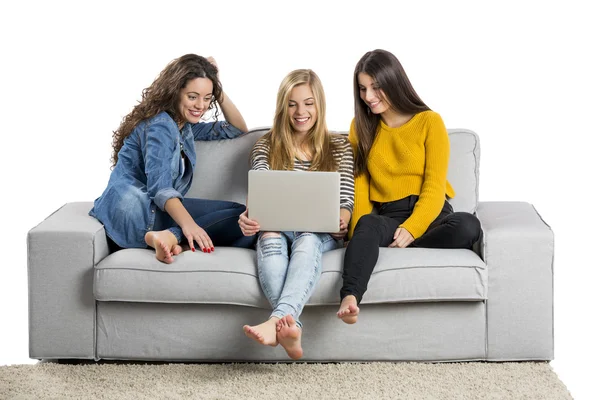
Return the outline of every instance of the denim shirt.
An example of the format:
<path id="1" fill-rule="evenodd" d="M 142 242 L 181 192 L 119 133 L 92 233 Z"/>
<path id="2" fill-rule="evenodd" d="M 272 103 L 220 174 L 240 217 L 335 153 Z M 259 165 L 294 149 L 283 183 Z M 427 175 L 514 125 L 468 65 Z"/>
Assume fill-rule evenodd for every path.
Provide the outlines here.
<path id="1" fill-rule="evenodd" d="M 240 130 L 224 121 L 192 124 L 186 122 L 180 132 L 176 122 L 164 111 L 154 117 L 140 122 L 126 139 L 118 154 L 118 161 L 110 176 L 108 184 L 102 195 L 94 201 L 94 205 L 89 214 L 97 219 L 104 225 L 106 233 L 118 246 L 125 248 L 145 248 L 144 235 L 153 229 L 157 212 L 165 212 L 165 203 L 172 198 L 183 199 L 191 185 L 194 168 L 196 164 L 195 140 L 210 140 L 231 139 L 243 134 Z M 182 151 L 185 155 L 185 169 L 182 161 Z"/>

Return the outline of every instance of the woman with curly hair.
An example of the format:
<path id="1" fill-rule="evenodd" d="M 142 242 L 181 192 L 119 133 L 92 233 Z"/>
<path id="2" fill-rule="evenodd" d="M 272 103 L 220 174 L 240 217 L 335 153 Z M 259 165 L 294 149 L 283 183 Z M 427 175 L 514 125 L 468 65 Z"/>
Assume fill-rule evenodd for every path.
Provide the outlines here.
<path id="1" fill-rule="evenodd" d="M 240 247 L 251 247 L 252 239 L 243 236 L 237 223 L 238 215 L 245 210 L 245 206 L 234 202 L 184 198 L 191 185 L 196 159 L 194 140 L 233 139 L 247 131 L 246 123 L 236 107 L 222 89 L 215 59 L 188 54 L 170 62 L 149 87 L 143 90 L 142 99 L 124 119 L 113 135 L 113 169 L 106 189 L 96 201 L 89 214 L 103 223 L 111 250 L 123 248 L 155 248 L 157 260 L 170 264 L 183 250 L 181 244 L 186 243 L 193 252 L 197 243 L 203 252 L 211 253 L 216 245 L 228 245 Z M 216 107 L 217 102 L 227 121 L 199 122 L 206 111 Z"/>
<path id="2" fill-rule="evenodd" d="M 274 308 L 268 320 L 256 326 L 244 325 L 243 330 L 247 336 L 264 345 L 276 346 L 280 343 L 291 359 L 300 359 L 303 354 L 301 343 L 302 325 L 298 318 L 320 278 L 322 253 L 341 247 L 341 240 L 346 234 L 354 203 L 353 157 L 351 145 L 345 137 L 328 133 L 326 123 L 324 90 L 318 77 L 312 70 L 303 69 L 293 71 L 286 76 L 280 86 L 277 97 L 276 113 L 272 129 L 254 145 L 251 155 L 252 170 L 336 171 L 340 173 L 340 220 L 339 231 L 334 233 L 294 232 L 261 232 L 257 244 L 257 260 L 259 280 L 264 293 Z M 245 235 L 255 235 L 261 230 L 257 221 L 248 218 L 245 211 L 240 217 L 240 226 Z"/>

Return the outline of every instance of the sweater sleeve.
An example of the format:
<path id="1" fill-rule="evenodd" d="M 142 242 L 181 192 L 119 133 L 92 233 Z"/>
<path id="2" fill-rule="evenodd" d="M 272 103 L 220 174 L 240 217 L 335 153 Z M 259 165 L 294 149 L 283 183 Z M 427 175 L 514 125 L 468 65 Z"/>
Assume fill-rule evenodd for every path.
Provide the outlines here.
<path id="1" fill-rule="evenodd" d="M 450 146 L 448 134 L 442 119 L 438 114 L 433 113 L 425 132 L 425 164 L 423 182 L 419 198 L 410 217 L 400 226 L 408 230 L 415 239 L 423 235 L 429 226 L 439 214 L 443 207 L 445 199 L 447 175 L 450 153 Z"/>
<path id="2" fill-rule="evenodd" d="M 373 208 L 373 204 L 370 200 L 370 177 L 367 171 L 357 177 L 355 177 L 354 209 L 352 215 L 349 228 L 349 238 L 351 238 L 358 221 L 363 215 L 370 214 Z M 356 135 L 354 121 L 352 121 L 348 138 L 355 154 L 357 154 L 357 149 L 358 139 Z"/>

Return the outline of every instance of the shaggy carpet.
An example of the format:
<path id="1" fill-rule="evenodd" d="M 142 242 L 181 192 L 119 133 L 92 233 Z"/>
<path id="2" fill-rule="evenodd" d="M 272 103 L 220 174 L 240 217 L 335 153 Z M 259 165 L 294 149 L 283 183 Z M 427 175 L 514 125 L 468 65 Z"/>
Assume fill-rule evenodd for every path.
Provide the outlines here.
<path id="1" fill-rule="evenodd" d="M 437 399 L 573 399 L 547 362 L 490 363 L 394 363 L 266 364 L 165 364 L 105 363 L 63 364 L 44 362 L 32 365 L 0 366 L 0 399 L 241 399 Z"/>

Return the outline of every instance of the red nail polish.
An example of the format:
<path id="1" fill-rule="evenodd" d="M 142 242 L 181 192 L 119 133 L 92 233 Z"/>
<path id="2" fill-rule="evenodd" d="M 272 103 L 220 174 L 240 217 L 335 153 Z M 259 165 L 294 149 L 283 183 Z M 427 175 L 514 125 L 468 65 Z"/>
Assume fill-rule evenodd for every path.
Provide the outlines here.
<path id="1" fill-rule="evenodd" d="M 190 249 L 193 251 L 191 252 L 195 252 L 195 248 Z"/>
<path id="2" fill-rule="evenodd" d="M 212 246 L 211 251 L 214 251 L 216 249 L 213 247 Z"/>
<path id="3" fill-rule="evenodd" d="M 206 253 L 208 251 L 205 249 L 203 249 L 203 252 Z"/>

